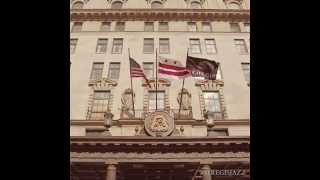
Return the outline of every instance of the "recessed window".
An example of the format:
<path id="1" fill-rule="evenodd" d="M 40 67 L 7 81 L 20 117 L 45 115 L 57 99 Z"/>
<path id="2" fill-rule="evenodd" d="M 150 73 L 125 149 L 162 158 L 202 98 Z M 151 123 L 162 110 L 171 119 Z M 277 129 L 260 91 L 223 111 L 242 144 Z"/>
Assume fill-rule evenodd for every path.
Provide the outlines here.
<path id="1" fill-rule="evenodd" d="M 216 44 L 215 40 L 213 39 L 205 39 L 205 44 L 206 50 L 208 54 L 213 54 L 217 53 Z"/>
<path id="2" fill-rule="evenodd" d="M 154 31 L 154 23 L 152 22 L 145 22 L 144 29 L 144 31 Z"/>
<path id="3" fill-rule="evenodd" d="M 112 3 L 111 6 L 112 9 L 121 9 L 123 5 L 123 3 L 119 1 L 116 1 Z"/>
<path id="4" fill-rule="evenodd" d="M 231 32 L 241 32 L 240 28 L 239 23 L 230 23 L 230 26 Z"/>
<path id="5" fill-rule="evenodd" d="M 202 22 L 202 31 L 205 32 L 211 32 L 212 31 L 210 22 Z"/>
<path id="6" fill-rule="evenodd" d="M 103 69 L 104 63 L 100 62 L 102 63 L 99 62 L 97 63 L 93 63 L 92 69 L 90 77 L 90 80 L 98 80 L 102 78 Z"/>
<path id="7" fill-rule="evenodd" d="M 240 55 L 241 54 L 247 54 L 248 52 L 244 39 L 235 39 L 234 42 L 235 40 L 235 44 L 236 48 Z"/>
<path id="8" fill-rule="evenodd" d="M 74 22 L 71 32 L 81 32 L 83 23 L 81 22 Z"/>
<path id="9" fill-rule="evenodd" d="M 102 22 L 100 27 L 100 31 L 104 32 L 109 31 L 110 31 L 111 23 L 109 22 Z"/>
<path id="10" fill-rule="evenodd" d="M 220 107 L 220 103 L 219 94 L 218 92 L 204 92 L 205 109 L 209 112 L 219 112 L 221 111 Z"/>
<path id="11" fill-rule="evenodd" d="M 71 54 L 75 53 L 76 48 L 78 39 L 70 39 L 70 52 Z"/>
<path id="12" fill-rule="evenodd" d="M 154 9 L 158 9 L 163 8 L 163 4 L 159 1 L 155 1 L 151 3 L 151 8 Z"/>
<path id="13" fill-rule="evenodd" d="M 147 78 L 152 78 L 154 73 L 154 66 L 152 62 L 144 62 L 143 65 L 143 71 Z"/>
<path id="14" fill-rule="evenodd" d="M 107 47 L 108 39 L 98 39 L 97 43 L 96 52 L 97 53 L 106 53 L 107 49 Z"/>
<path id="15" fill-rule="evenodd" d="M 123 39 L 121 38 L 115 38 L 113 41 L 112 53 L 116 54 L 120 54 L 122 53 L 123 45 Z"/>
<path id="16" fill-rule="evenodd" d="M 169 39 L 167 38 L 160 38 L 159 41 L 159 53 L 163 53 L 168 54 L 170 52 Z"/>
<path id="17" fill-rule="evenodd" d="M 125 31 L 125 22 L 117 22 L 115 27 L 115 31 Z"/>
<path id="18" fill-rule="evenodd" d="M 153 53 L 154 51 L 154 39 L 152 38 L 146 38 L 144 39 L 144 43 L 143 52 L 146 53 Z"/>
<path id="19" fill-rule="evenodd" d="M 250 63 L 242 63 L 241 66 L 242 64 L 242 68 L 246 82 L 249 84 L 250 84 Z"/>
<path id="20" fill-rule="evenodd" d="M 164 110 L 165 100 L 165 92 L 163 91 L 149 91 L 149 111 L 155 111 L 156 109 L 159 110 Z M 156 106 L 157 104 L 157 108 Z"/>
<path id="21" fill-rule="evenodd" d="M 76 1 L 78 2 L 73 3 L 72 8 L 73 9 L 83 9 L 84 3 L 80 1 Z"/>
<path id="22" fill-rule="evenodd" d="M 112 80 L 117 80 L 119 79 L 120 71 L 120 63 L 115 63 L 113 62 L 109 64 L 109 67 L 108 78 Z"/>
<path id="23" fill-rule="evenodd" d="M 159 22 L 159 31 L 169 31 L 169 27 L 168 22 Z"/>
<path id="24" fill-rule="evenodd" d="M 108 106 L 109 108 L 110 95 L 110 91 L 95 91 L 93 97 L 92 107 L 91 111 L 91 115 L 90 120 L 103 120 L 104 118 L 104 114 L 109 111 Z"/>
<path id="25" fill-rule="evenodd" d="M 190 3 L 190 8 L 195 9 L 201 9 L 201 5 L 200 2 L 196 1 L 194 1 Z"/>
<path id="26" fill-rule="evenodd" d="M 188 31 L 197 31 L 197 27 L 196 22 L 188 22 Z"/>
<path id="27" fill-rule="evenodd" d="M 246 32 L 250 32 L 250 23 L 244 23 L 245 30 Z"/>
<path id="28" fill-rule="evenodd" d="M 200 39 L 190 39 L 190 49 L 191 53 L 201 53 Z"/>

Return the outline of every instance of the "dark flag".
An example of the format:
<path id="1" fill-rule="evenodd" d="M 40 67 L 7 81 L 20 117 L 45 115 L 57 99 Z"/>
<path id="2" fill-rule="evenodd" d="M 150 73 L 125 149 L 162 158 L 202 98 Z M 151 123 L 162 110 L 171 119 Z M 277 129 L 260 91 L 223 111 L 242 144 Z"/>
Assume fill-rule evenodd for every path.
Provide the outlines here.
<path id="1" fill-rule="evenodd" d="M 131 69 L 130 68 L 131 77 L 134 78 L 139 77 L 143 77 L 146 81 L 149 87 L 151 87 L 151 85 L 150 85 L 148 80 L 145 75 L 141 67 L 133 58 L 129 57 L 130 61 L 130 65 Z"/>
<path id="2" fill-rule="evenodd" d="M 191 72 L 191 76 L 194 77 L 203 77 L 206 79 L 211 80 L 215 80 L 219 65 L 217 62 L 202 58 L 187 56 L 186 68 Z"/>

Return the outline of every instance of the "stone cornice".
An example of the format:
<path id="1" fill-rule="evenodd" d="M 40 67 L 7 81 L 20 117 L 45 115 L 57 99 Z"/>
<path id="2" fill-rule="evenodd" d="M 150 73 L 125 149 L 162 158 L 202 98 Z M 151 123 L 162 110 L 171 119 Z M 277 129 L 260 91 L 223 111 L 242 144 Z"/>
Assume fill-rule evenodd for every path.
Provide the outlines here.
<path id="1" fill-rule="evenodd" d="M 225 20 L 238 21 L 248 21 L 250 18 L 250 10 L 242 10 L 220 9 L 72 9 L 70 11 L 71 21 L 94 21 L 117 20 L 133 20 L 154 20 L 158 21 L 162 20 L 175 21 L 211 21 L 221 21 Z"/>

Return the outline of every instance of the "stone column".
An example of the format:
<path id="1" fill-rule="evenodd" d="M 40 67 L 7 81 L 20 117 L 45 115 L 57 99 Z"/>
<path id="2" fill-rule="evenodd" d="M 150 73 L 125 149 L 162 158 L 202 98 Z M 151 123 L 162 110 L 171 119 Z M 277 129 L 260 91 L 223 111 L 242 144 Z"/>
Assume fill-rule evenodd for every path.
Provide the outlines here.
<path id="1" fill-rule="evenodd" d="M 210 165 L 206 165 L 208 164 L 204 165 L 203 164 L 201 171 L 202 169 L 203 176 L 203 180 L 212 180 L 211 175 L 210 169 L 211 171 Z"/>
<path id="2" fill-rule="evenodd" d="M 106 180 L 116 180 L 116 166 L 113 164 L 109 164 L 108 166 L 107 164 L 107 169 Z"/>

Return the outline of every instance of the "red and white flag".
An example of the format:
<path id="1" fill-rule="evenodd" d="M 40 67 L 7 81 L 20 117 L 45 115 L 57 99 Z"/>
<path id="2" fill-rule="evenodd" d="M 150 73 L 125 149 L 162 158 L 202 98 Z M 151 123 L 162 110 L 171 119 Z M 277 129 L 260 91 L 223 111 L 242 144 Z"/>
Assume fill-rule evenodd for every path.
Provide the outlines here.
<path id="1" fill-rule="evenodd" d="M 174 77 L 179 78 L 183 78 L 187 77 L 191 75 L 190 71 L 185 68 L 180 61 L 167 58 L 166 58 L 159 56 L 159 60 L 158 73 L 161 75 Z"/>

